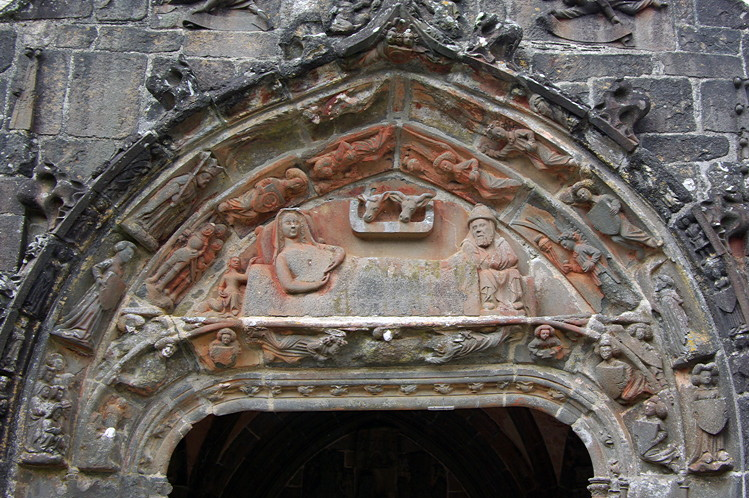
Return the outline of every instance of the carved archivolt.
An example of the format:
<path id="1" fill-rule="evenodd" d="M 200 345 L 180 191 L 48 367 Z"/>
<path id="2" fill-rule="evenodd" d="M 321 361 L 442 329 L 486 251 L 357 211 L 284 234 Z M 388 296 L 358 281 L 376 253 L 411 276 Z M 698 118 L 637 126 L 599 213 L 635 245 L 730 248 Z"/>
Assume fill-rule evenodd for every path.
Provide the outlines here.
<path id="1" fill-rule="evenodd" d="M 734 429 L 721 404 L 726 391 L 708 322 L 689 293 L 689 281 L 677 263 L 679 247 L 644 202 L 619 179 L 589 150 L 577 145 L 565 128 L 570 113 L 541 98 L 515 72 L 472 58 L 469 64 L 453 64 L 456 84 L 447 84 L 442 76 L 447 49 L 429 49 L 430 33 L 404 15 L 390 20 L 369 52 L 352 54 L 360 68 L 347 75 L 346 65 L 321 67 L 314 76 L 298 76 L 287 89 L 260 83 L 223 115 L 220 127 L 182 138 L 182 147 L 152 184 L 118 211 L 115 229 L 135 242 L 108 239 L 68 291 L 78 296 L 49 328 L 55 338 L 28 407 L 24 453 L 26 465 L 64 465 L 71 445 L 81 471 L 162 473 L 180 435 L 205 414 L 258 409 L 305 409 L 322 399 L 330 409 L 353 407 L 352 398 L 364 398 L 372 407 L 427 408 L 438 399 L 450 406 L 509 406 L 516 402 L 548 412 L 574 427 L 593 454 L 597 475 L 617 479 L 607 463 L 613 458 L 630 479 L 641 473 L 718 473 L 731 469 L 738 448 L 727 435 Z M 500 57 L 498 30 L 511 39 L 512 25 L 493 18 L 478 27 L 493 36 L 470 51 L 485 62 Z M 341 5 L 329 29 L 341 33 L 367 28 L 367 9 Z M 695 250 L 713 258 L 698 230 L 690 231 Z M 450 35 L 456 16 L 441 10 L 440 31 Z M 743 236 L 729 221 L 725 220 L 724 238 Z M 81 390 L 77 407 L 68 402 L 73 384 Z M 216 11 L 191 12 L 202 20 Z M 705 218 L 700 210 L 687 228 Z"/>

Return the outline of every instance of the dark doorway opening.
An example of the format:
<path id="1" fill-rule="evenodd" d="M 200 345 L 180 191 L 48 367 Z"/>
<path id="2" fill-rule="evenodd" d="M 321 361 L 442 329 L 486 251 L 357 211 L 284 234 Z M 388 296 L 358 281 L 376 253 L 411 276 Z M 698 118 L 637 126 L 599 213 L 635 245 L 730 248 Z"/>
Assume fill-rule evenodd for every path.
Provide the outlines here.
<path id="1" fill-rule="evenodd" d="M 540 412 L 520 407 L 441 411 L 246 412 L 222 416 L 210 416 L 194 426 L 177 447 L 170 462 L 168 477 L 174 488 L 172 498 L 218 498 L 241 497 L 266 498 L 399 498 L 588 497 L 587 480 L 594 475 L 590 458 L 584 445 L 569 427 Z"/>

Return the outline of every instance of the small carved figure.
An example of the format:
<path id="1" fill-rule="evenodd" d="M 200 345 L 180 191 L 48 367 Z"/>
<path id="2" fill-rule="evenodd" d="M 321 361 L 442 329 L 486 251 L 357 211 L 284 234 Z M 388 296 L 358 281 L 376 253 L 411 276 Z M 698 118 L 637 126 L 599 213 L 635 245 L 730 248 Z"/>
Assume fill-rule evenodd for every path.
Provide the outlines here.
<path id="1" fill-rule="evenodd" d="M 692 370 L 691 382 L 695 387 L 693 393 L 693 411 L 697 427 L 697 431 L 693 458 L 688 468 L 690 472 L 699 473 L 710 473 L 726 471 L 733 468 L 733 460 L 726 450 L 723 434 L 728 421 L 727 414 L 727 402 L 717 388 L 718 369 L 716 363 L 698 364 Z"/>
<path id="2" fill-rule="evenodd" d="M 498 60 L 512 62 L 515 53 L 524 33 L 518 24 L 508 19 L 500 19 L 496 13 L 481 12 L 477 15 L 474 25 L 473 39 L 468 50 L 468 54 L 480 57 L 486 62 L 491 64 Z"/>
<path id="3" fill-rule="evenodd" d="M 596 194 L 592 180 L 583 180 L 562 191 L 559 195 L 560 200 L 570 205 L 592 205 L 587 213 L 587 217 L 595 229 L 602 233 L 610 236 L 612 241 L 625 247 L 635 250 L 639 259 L 643 257 L 642 245 L 653 248 L 661 246 L 662 242 L 634 225 L 622 211 L 622 202 L 611 194 Z M 630 243 L 635 242 L 639 244 Z"/>
<path id="4" fill-rule="evenodd" d="M 485 199 L 501 199 L 512 195 L 523 182 L 514 179 L 497 177 L 480 169 L 478 160 L 474 158 L 462 159 L 453 151 L 449 150 L 437 156 L 433 162 L 435 170 L 441 172 L 449 177 L 460 185 L 472 187 L 476 189 L 481 197 Z"/>
<path id="5" fill-rule="evenodd" d="M 572 258 L 562 263 L 562 268 L 565 273 L 586 273 L 592 276 L 596 285 L 601 286 L 601 282 L 600 275 L 607 272 L 606 268 L 601 265 L 602 252 L 591 245 L 585 243 L 581 235 L 578 232 L 566 231 L 559 236 L 559 244 L 565 249 L 572 252 Z"/>
<path id="6" fill-rule="evenodd" d="M 47 357 L 38 381 L 40 385 L 30 402 L 27 437 L 22 458 L 24 463 L 35 465 L 57 465 L 62 463 L 64 453 L 67 448 L 68 438 L 65 431 L 66 414 L 72 405 L 68 399 L 68 391 L 73 375 L 64 372 L 66 365 L 64 357 L 58 353 L 51 353 Z"/>
<path id="7" fill-rule="evenodd" d="M 126 283 L 123 279 L 125 268 L 125 264 L 131 260 L 135 252 L 135 245 L 128 241 L 121 241 L 114 245 L 114 256 L 97 264 L 91 269 L 95 279 L 94 284 L 89 288 L 72 311 L 62 319 L 61 323 L 50 333 L 84 352 L 89 354 L 93 349 L 97 340 L 94 336 L 99 330 L 99 325 L 103 315 L 118 305 L 126 289 Z"/>
<path id="8" fill-rule="evenodd" d="M 339 141 L 334 150 L 308 160 L 307 163 L 313 165 L 309 176 L 314 180 L 329 180 L 338 175 L 345 176 L 355 164 L 374 161 L 381 158 L 386 154 L 392 151 L 395 145 L 394 126 L 385 126 L 373 132 L 367 131 L 349 138 Z"/>
<path id="9" fill-rule="evenodd" d="M 236 316 L 241 312 L 247 277 L 242 265 L 239 257 L 233 257 L 229 259 L 228 268 L 221 278 L 218 287 L 218 298 L 208 299 L 203 306 L 202 311 Z"/>
<path id="10" fill-rule="evenodd" d="M 156 67 L 153 73 L 146 81 L 146 88 L 161 105 L 168 111 L 175 108 L 181 109 L 193 102 L 200 93 L 198 82 L 184 55 L 179 55 L 177 61 L 164 67 L 160 66 Z"/>
<path id="11" fill-rule="evenodd" d="M 526 156 L 539 171 L 549 171 L 554 173 L 579 168 L 579 164 L 569 155 L 557 152 L 537 141 L 535 134 L 532 130 L 520 128 L 516 129 L 506 129 L 499 123 L 495 122 L 487 128 L 487 134 L 491 137 L 507 143 L 499 150 L 486 146 L 482 147 L 482 152 L 493 158 L 501 160 L 517 155 Z"/>
<path id="12" fill-rule="evenodd" d="M 323 335 L 310 336 L 287 334 L 279 334 L 267 329 L 250 330 L 249 337 L 260 344 L 267 361 L 271 362 L 279 360 L 288 363 L 294 363 L 308 357 L 318 361 L 325 361 L 330 359 L 334 356 L 347 344 L 345 332 L 337 329 L 327 329 Z"/>
<path id="13" fill-rule="evenodd" d="M 217 210 L 226 217 L 228 223 L 232 225 L 238 221 L 249 225 L 257 223 L 262 215 L 275 212 L 282 208 L 287 207 L 293 199 L 306 194 L 309 182 L 306 174 L 298 168 L 289 168 L 285 173 L 285 178 L 266 178 L 258 181 L 250 191 L 238 197 L 220 203 Z"/>
<path id="14" fill-rule="evenodd" d="M 528 345 L 528 349 L 533 359 L 559 359 L 563 353 L 563 346 L 560 340 L 555 333 L 555 329 L 549 325 L 544 324 L 535 328 L 534 333 L 534 337 Z"/>
<path id="15" fill-rule="evenodd" d="M 562 9 L 557 9 L 550 11 L 550 15 L 558 19 L 571 19 L 583 16 L 599 13 L 603 14 L 612 24 L 621 24 L 620 18 L 616 15 L 615 10 L 631 16 L 632 16 L 647 8 L 661 9 L 667 7 L 668 3 L 662 0 L 564 0 L 564 3 L 570 7 Z"/>
<path id="16" fill-rule="evenodd" d="M 595 347 L 595 352 L 603 359 L 595 368 L 595 375 L 601 388 L 613 399 L 622 404 L 630 404 L 643 394 L 654 394 L 643 373 L 635 369 L 628 363 L 617 358 L 621 352 L 614 339 L 607 333 L 603 333 Z"/>
<path id="17" fill-rule="evenodd" d="M 461 244 L 461 248 L 464 255 L 477 266 L 479 281 L 479 287 L 482 309 L 503 314 L 520 315 L 525 314 L 523 300 L 522 277 L 517 267 L 519 259 L 505 239 L 497 234 L 497 224 L 496 217 L 488 207 L 478 204 L 472 210 L 469 216 L 469 232 Z"/>
<path id="18" fill-rule="evenodd" d="M 714 197 L 710 200 L 703 203 L 702 208 L 706 218 L 720 238 L 728 252 L 732 254 L 732 242 L 738 243 L 741 250 L 740 256 L 744 257 L 749 256 L 749 197 L 745 195 L 741 188 L 736 185 L 728 185 L 723 193 Z"/>
<path id="19" fill-rule="evenodd" d="M 130 390 L 140 395 L 149 396 L 156 392 L 167 380 L 169 373 L 167 365 L 168 360 L 176 351 L 176 339 L 172 337 L 165 337 L 156 341 L 153 345 L 154 350 L 138 358 L 119 374 L 116 380 Z"/>
<path id="20" fill-rule="evenodd" d="M 216 338 L 209 346 L 209 357 L 216 367 L 221 368 L 229 368 L 235 365 L 240 349 L 235 332 L 229 328 L 224 328 L 217 331 Z"/>
<path id="21" fill-rule="evenodd" d="M 301 211 L 293 209 L 284 209 L 279 212 L 275 224 L 276 235 L 273 261 L 276 275 L 280 284 L 284 291 L 290 294 L 308 293 L 319 289 L 327 283 L 330 277 L 330 273 L 344 261 L 345 253 L 341 247 L 319 243 L 315 239 L 312 233 L 309 220 Z"/>
<path id="22" fill-rule="evenodd" d="M 644 415 L 633 423 L 632 432 L 637 450 L 640 456 L 644 461 L 665 466 L 675 473 L 680 471 L 678 462 L 680 455 L 678 447 L 674 444 L 662 444 L 668 437 L 668 433 L 664 424 L 668 411 L 666 404 L 657 396 L 653 396 L 643 402 Z"/>
<path id="23" fill-rule="evenodd" d="M 695 219 L 693 215 L 688 215 L 678 220 L 677 226 L 684 231 L 695 253 L 699 258 L 703 259 L 709 256 L 711 248 L 710 242 L 705 233 Z"/>
<path id="24" fill-rule="evenodd" d="M 11 334 L 5 346 L 0 364 L 0 368 L 12 372 L 16 371 L 17 366 L 21 351 L 26 337 L 24 333 L 23 328 L 16 325 L 13 329 Z"/>
<path id="25" fill-rule="evenodd" d="M 20 202 L 29 208 L 40 211 L 46 219 L 50 231 L 63 219 L 68 212 L 84 194 L 84 185 L 80 182 L 71 178 L 52 163 L 46 162 L 35 166 L 32 178 L 24 181 L 20 186 L 17 197 Z"/>
<path id="26" fill-rule="evenodd" d="M 594 107 L 600 117 L 634 144 L 638 144 L 639 140 L 634 133 L 634 125 L 650 111 L 650 99 L 645 93 L 633 89 L 630 82 L 618 78 L 611 88 L 603 93 L 602 100 Z"/>
<path id="27" fill-rule="evenodd" d="M 173 234 L 174 229 L 192 213 L 201 190 L 205 189 L 221 169 L 208 152 L 202 152 L 198 157 L 196 165 L 191 172 L 173 178 L 157 191 L 135 215 L 133 221 L 123 224 L 124 229 L 148 249 L 155 252 L 161 243 Z"/>
<path id="28" fill-rule="evenodd" d="M 357 31 L 367 24 L 371 19 L 371 11 L 379 7 L 381 0 L 340 0 L 330 9 L 331 21 L 328 32 L 335 35 L 345 35 L 353 33 Z"/>
<path id="29" fill-rule="evenodd" d="M 464 330 L 454 333 L 446 334 L 439 344 L 434 348 L 435 354 L 429 356 L 424 359 L 431 364 L 444 364 L 454 359 L 463 357 L 474 352 L 484 351 L 501 345 L 509 336 L 509 332 L 506 327 L 499 330 L 499 331 L 491 333 L 481 333 Z"/>
<path id="30" fill-rule="evenodd" d="M 655 310 L 660 313 L 666 324 L 669 349 L 673 355 L 678 356 L 684 353 L 688 334 L 690 329 L 689 324 L 689 320 L 682 306 L 683 300 L 676 289 L 673 279 L 667 275 L 658 275 L 654 280 L 655 295 L 658 302 L 658 308 Z"/>

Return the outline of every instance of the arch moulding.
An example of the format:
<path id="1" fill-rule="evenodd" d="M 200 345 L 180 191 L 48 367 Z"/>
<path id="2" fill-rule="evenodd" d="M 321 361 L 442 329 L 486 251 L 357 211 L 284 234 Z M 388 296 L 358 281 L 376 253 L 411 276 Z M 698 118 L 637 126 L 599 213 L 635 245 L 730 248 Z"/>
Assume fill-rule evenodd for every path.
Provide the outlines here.
<path id="1" fill-rule="evenodd" d="M 133 142 L 100 171 L 83 197 L 58 225 L 37 258 L 29 263 L 0 337 L 8 350 L 19 337 L 34 337 L 33 348 L 16 346 L 16 366 L 5 375 L 9 407 L 20 416 L 1 436 L 11 444 L 5 465 L 17 483 L 16 496 L 33 496 L 38 481 L 54 479 L 63 495 L 166 496 L 168 460 L 180 439 L 203 417 L 248 411 L 418 410 L 523 406 L 544 412 L 571 426 L 589 450 L 595 473 L 591 493 L 641 496 L 707 496 L 719 488 L 727 496 L 742 492 L 743 445 L 729 367 L 720 338 L 743 327 L 742 303 L 733 273 L 725 276 L 730 295 L 702 291 L 691 265 L 724 241 L 712 228 L 709 211 L 691 208 L 691 199 L 611 113 L 597 113 L 565 97 L 558 89 L 502 60 L 490 64 L 440 41 L 405 9 L 384 9 L 371 25 L 317 57 L 309 54 L 272 72 L 246 78 L 214 94 L 198 95 L 178 104 L 163 123 Z"/>

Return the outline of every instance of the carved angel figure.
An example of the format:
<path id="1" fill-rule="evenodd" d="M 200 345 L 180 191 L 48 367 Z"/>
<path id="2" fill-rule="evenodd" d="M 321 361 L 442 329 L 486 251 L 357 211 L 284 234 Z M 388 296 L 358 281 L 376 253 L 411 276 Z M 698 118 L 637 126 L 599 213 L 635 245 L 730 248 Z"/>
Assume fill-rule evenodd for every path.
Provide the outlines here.
<path id="1" fill-rule="evenodd" d="M 309 183 L 307 176 L 303 171 L 297 168 L 289 168 L 282 179 L 276 178 L 266 178 L 258 181 L 250 191 L 238 197 L 219 203 L 218 211 L 225 216 L 229 224 L 233 224 L 239 221 L 248 224 L 253 224 L 259 221 L 260 215 L 274 212 L 288 205 L 289 201 L 305 193 Z"/>
<path id="2" fill-rule="evenodd" d="M 445 364 L 453 359 L 462 357 L 472 353 L 486 350 L 500 345 L 508 338 L 509 332 L 507 328 L 503 328 L 497 332 L 491 333 L 479 333 L 466 330 L 446 335 L 444 339 L 434 348 L 436 353 L 425 358 L 426 361 L 433 364 Z"/>
<path id="3" fill-rule="evenodd" d="M 274 255 L 273 262 L 276 275 L 280 284 L 284 291 L 290 294 L 297 294 L 311 292 L 319 289 L 327 283 L 331 272 L 343 262 L 346 253 L 341 247 L 319 243 L 314 238 L 310 229 L 310 222 L 300 211 L 293 209 L 283 209 L 276 218 L 276 231 Z"/>
<path id="4" fill-rule="evenodd" d="M 353 141 L 341 140 L 334 150 L 308 160 L 307 163 L 312 164 L 311 178 L 315 180 L 328 180 L 337 175 L 345 175 L 354 164 L 379 159 L 394 148 L 394 128 L 390 126 L 385 126 L 368 138 Z M 366 133 L 361 135 L 366 136 Z"/>
<path id="5" fill-rule="evenodd" d="M 91 352 L 95 341 L 94 335 L 99 331 L 99 324 L 104 313 L 113 309 L 118 305 L 126 289 L 126 284 L 123 278 L 126 263 L 130 261 L 135 252 L 135 245 L 128 241 L 122 241 L 114 245 L 114 254 L 111 258 L 101 261 L 91 269 L 96 281 L 86 292 L 77 305 L 61 322 L 51 333 L 85 352 Z"/>
<path id="6" fill-rule="evenodd" d="M 291 334 L 279 334 L 267 329 L 261 329 L 250 332 L 250 337 L 260 343 L 267 361 L 274 361 L 279 360 L 288 363 L 294 363 L 306 357 L 312 358 L 318 361 L 325 361 L 335 356 L 346 343 L 346 332 L 335 329 L 327 329 L 323 335 L 307 336 Z"/>

